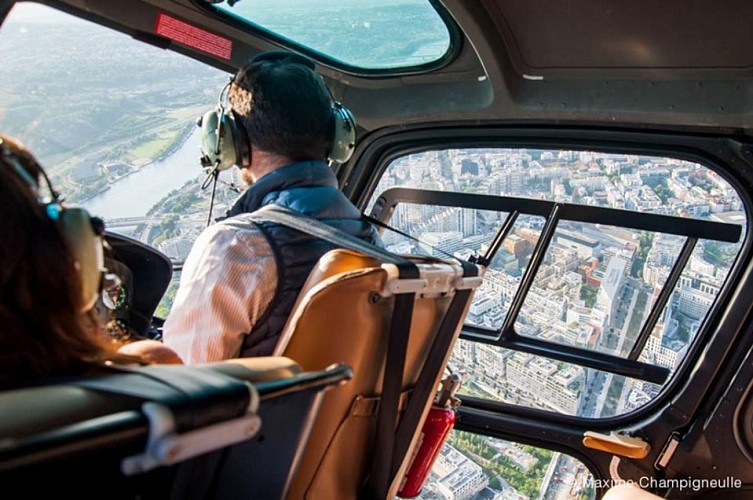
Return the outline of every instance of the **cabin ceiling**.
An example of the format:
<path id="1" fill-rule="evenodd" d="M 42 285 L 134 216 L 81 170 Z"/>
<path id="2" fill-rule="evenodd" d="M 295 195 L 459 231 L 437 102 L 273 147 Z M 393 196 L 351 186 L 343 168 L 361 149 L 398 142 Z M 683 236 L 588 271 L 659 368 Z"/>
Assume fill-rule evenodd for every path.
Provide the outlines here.
<path id="1" fill-rule="evenodd" d="M 332 84 L 336 95 L 353 110 L 361 126 L 370 131 L 389 126 L 439 122 L 565 124 L 753 134 L 753 50 L 753 32 L 748 25 L 753 16 L 753 2 L 746 0 L 707 1 L 701 0 L 597 0 L 440 0 L 462 31 L 458 51 L 446 65 L 426 73 L 379 76 L 358 75 L 322 64 L 321 71 Z M 234 40 L 231 61 L 216 60 L 174 44 L 169 47 L 230 71 L 258 51 L 276 47 L 275 43 L 223 23 L 191 0 L 145 0 L 122 2 L 103 0 L 63 0 L 69 8 L 103 19 L 113 26 L 160 45 L 153 31 L 156 14 L 163 11 Z"/>

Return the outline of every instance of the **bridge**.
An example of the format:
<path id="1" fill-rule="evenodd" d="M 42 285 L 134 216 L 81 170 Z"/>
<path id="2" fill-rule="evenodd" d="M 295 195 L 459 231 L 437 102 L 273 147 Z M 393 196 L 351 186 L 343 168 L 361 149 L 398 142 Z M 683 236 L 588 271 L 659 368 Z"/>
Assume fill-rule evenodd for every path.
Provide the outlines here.
<path id="1" fill-rule="evenodd" d="M 141 217 L 135 217 L 117 218 L 107 219 L 106 224 L 107 228 L 133 226 L 143 224 L 158 224 L 162 222 L 164 216 L 143 216 Z"/>

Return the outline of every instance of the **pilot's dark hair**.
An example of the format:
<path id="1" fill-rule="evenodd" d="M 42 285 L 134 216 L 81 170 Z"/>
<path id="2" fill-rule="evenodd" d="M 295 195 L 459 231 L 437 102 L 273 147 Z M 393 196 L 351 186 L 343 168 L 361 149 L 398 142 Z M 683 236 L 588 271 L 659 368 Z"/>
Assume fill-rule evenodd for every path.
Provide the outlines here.
<path id="1" fill-rule="evenodd" d="M 0 326 L 0 386 L 9 386 L 34 382 L 49 376 L 73 375 L 86 372 L 99 362 L 116 358 L 115 350 L 99 332 L 87 316 L 82 315 L 80 284 L 73 257 L 60 230 L 39 201 L 37 192 L 41 169 L 34 157 L 16 141 L 0 134 Z"/>
<path id="2" fill-rule="evenodd" d="M 237 72 L 229 90 L 228 97 L 231 108 L 245 129 L 250 143 L 261 150 L 285 156 L 297 161 L 306 160 L 323 160 L 331 146 L 333 123 L 331 95 L 320 75 L 315 71 L 313 63 L 303 56 L 278 51 L 260 54 Z"/>

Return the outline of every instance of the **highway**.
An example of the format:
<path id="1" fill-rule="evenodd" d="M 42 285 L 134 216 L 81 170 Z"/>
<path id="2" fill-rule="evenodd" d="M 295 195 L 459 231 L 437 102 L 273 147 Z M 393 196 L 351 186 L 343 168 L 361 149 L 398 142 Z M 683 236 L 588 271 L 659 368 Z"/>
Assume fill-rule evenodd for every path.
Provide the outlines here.
<path id="1" fill-rule="evenodd" d="M 602 332 L 595 350 L 621 355 L 628 336 L 628 329 L 632 319 L 632 315 L 636 313 L 635 308 L 639 292 L 638 286 L 643 284 L 636 284 L 634 279 L 629 279 L 629 283 L 624 286 L 624 290 L 620 293 L 620 297 L 624 297 L 625 292 L 631 293 L 630 303 L 627 308 L 620 308 L 614 322 L 610 321 L 610 325 L 613 324 L 619 328 L 617 344 L 614 349 L 609 349 L 608 335 Z M 581 408 L 580 416 L 595 418 L 600 418 L 604 410 L 607 397 L 614 377 L 612 373 L 597 372 L 588 388 L 591 389 L 590 397 Z M 622 409 L 622 402 L 617 402 L 617 409 Z M 645 315 L 645 310 L 639 313 Z"/>

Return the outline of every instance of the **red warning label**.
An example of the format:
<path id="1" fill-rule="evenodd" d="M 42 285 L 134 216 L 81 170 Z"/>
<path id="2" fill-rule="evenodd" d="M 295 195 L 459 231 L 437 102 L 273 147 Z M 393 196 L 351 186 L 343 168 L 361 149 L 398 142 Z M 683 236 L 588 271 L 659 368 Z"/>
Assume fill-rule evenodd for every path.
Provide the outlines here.
<path id="1" fill-rule="evenodd" d="M 157 19 L 155 29 L 155 33 L 182 44 L 202 51 L 209 54 L 229 60 L 232 49 L 232 41 L 228 39 L 189 24 L 185 22 L 163 13 L 159 13 Z"/>

